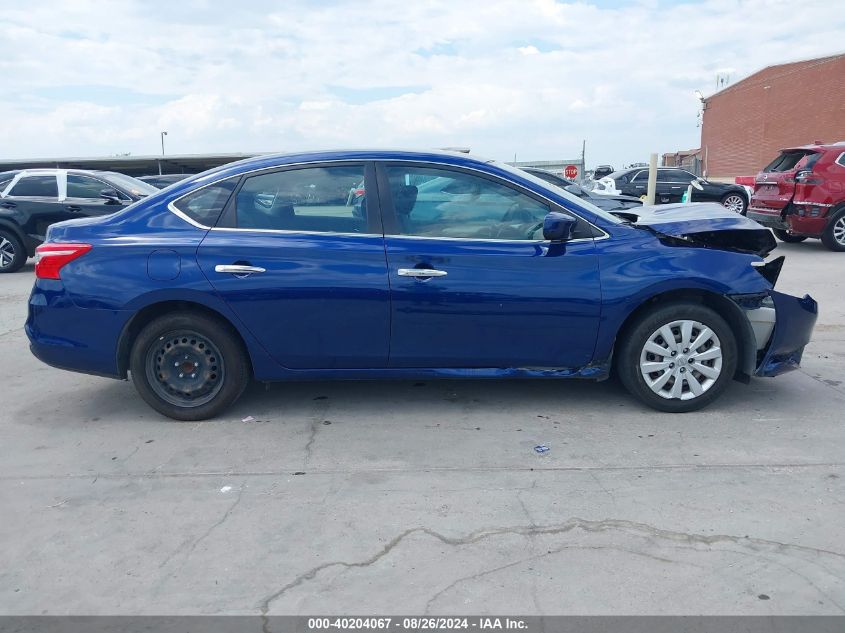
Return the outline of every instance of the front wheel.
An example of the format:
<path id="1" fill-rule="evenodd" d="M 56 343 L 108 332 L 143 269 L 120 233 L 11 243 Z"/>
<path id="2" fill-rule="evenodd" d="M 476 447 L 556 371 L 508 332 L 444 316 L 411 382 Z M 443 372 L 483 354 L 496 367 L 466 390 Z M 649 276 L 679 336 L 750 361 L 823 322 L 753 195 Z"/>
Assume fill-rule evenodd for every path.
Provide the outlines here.
<path id="1" fill-rule="evenodd" d="M 617 359 L 618 375 L 629 392 L 651 407 L 663 411 L 680 413 L 697 410 L 709 404 L 720 395 L 734 375 L 737 361 L 737 350 L 735 338 L 729 326 L 717 312 L 703 305 L 684 302 L 657 307 L 642 315 L 627 331 Z"/>
<path id="2" fill-rule="evenodd" d="M 235 332 L 226 324 L 203 314 L 182 312 L 164 315 L 152 321 L 141 330 L 133 345 L 130 358 L 130 368 L 133 382 L 141 397 L 155 410 L 173 419 L 187 421 L 203 420 L 218 415 L 238 399 L 247 386 L 250 374 L 246 354 Z"/>
<path id="3" fill-rule="evenodd" d="M 825 247 L 833 251 L 845 251 L 845 207 L 834 213 L 828 222 L 822 235 L 822 241 Z"/>
<path id="4" fill-rule="evenodd" d="M 747 203 L 744 197 L 737 193 L 729 193 L 722 198 L 721 204 L 726 208 L 741 215 L 745 215 L 747 210 Z"/>
<path id="5" fill-rule="evenodd" d="M 781 229 L 772 229 L 776 237 L 780 240 L 786 243 L 799 243 L 804 241 L 808 238 L 805 236 L 795 235 L 791 234 L 785 230 Z"/>

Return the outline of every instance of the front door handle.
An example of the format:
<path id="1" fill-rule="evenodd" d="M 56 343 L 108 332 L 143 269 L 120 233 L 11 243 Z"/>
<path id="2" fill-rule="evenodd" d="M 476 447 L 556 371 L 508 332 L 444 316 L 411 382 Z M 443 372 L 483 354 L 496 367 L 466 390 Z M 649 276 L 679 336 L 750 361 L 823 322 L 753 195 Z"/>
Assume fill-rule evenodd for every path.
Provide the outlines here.
<path id="1" fill-rule="evenodd" d="M 82 211 L 82 207 L 75 205 L 69 205 L 65 206 L 65 209 L 70 212 L 77 213 Z"/>
<path id="2" fill-rule="evenodd" d="M 8 209 L 12 209 L 16 208 L 16 204 L 12 202 L 2 202 L 4 203 L 0 203 L 0 207 L 3 208 Z"/>
<path id="3" fill-rule="evenodd" d="M 442 277 L 449 274 L 445 271 L 435 269 L 421 268 L 417 268 L 405 269 L 402 268 L 398 269 L 398 276 L 422 278 L 423 277 Z"/>
<path id="4" fill-rule="evenodd" d="M 247 275 L 255 273 L 262 273 L 266 272 L 266 269 L 261 267 L 246 265 L 239 265 L 235 264 L 227 265 L 217 264 L 214 269 L 216 273 L 226 273 L 238 275 Z"/>

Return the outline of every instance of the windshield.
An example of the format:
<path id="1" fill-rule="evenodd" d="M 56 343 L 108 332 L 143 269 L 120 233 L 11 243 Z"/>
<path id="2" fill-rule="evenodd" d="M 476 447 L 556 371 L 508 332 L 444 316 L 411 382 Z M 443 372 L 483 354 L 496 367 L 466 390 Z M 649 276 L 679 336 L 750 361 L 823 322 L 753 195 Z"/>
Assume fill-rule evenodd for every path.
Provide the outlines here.
<path id="1" fill-rule="evenodd" d="M 602 178 L 607 178 L 611 179 L 615 181 L 620 180 L 627 183 L 629 174 L 632 173 L 630 169 L 622 171 L 616 171 L 609 174 Z"/>
<path id="2" fill-rule="evenodd" d="M 126 175 L 114 172 L 102 173 L 103 178 L 136 196 L 147 196 L 158 192 L 159 190 L 148 183 Z"/>
<path id="3" fill-rule="evenodd" d="M 555 185 L 521 169 L 496 161 L 490 161 L 496 166 L 512 174 L 526 179 L 546 189 L 550 189 L 557 195 L 575 203 L 576 208 L 580 207 L 585 209 L 607 221 L 616 224 L 623 224 L 621 219 L 603 210 L 593 204 L 587 199 L 580 198 Z"/>

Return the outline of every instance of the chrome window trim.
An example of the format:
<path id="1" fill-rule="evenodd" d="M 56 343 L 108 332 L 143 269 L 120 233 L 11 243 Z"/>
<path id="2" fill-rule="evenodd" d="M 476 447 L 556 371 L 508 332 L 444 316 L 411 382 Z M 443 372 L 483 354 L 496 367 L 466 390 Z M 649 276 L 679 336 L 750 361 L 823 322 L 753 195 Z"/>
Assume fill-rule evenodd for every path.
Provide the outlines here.
<path id="1" fill-rule="evenodd" d="M 290 234 L 313 235 L 327 235 L 338 236 L 361 237 L 385 237 L 381 234 L 361 233 L 331 232 L 329 231 L 316 231 L 281 229 L 238 228 L 234 227 L 213 227 L 208 230 L 219 232 L 238 232 L 261 233 L 290 235 Z"/>
<path id="2" fill-rule="evenodd" d="M 292 167 L 326 163 L 362 163 L 373 162 L 430 163 L 431 165 L 468 170 L 510 182 L 518 187 L 526 188 L 501 176 L 472 167 L 433 162 L 429 160 L 402 158 L 397 159 L 361 158 L 328 160 L 322 159 L 258 168 L 218 178 L 183 194 L 168 203 L 166 208 L 175 215 L 195 227 L 209 231 L 246 232 L 316 235 L 397 237 L 417 239 L 457 240 L 479 242 L 542 243 L 552 243 L 547 240 L 501 240 L 477 238 L 428 237 L 362 233 L 351 233 L 320 231 L 300 231 L 277 229 L 254 229 L 230 227 L 209 227 L 195 221 L 175 207 L 176 202 L 205 188 L 235 177 L 240 177 Z M 596 237 L 578 238 L 564 243 L 609 239 L 610 234 L 570 209 L 562 207 L 567 211 L 602 234 Z M 530 190 L 534 194 L 553 205 L 562 206 L 542 193 Z"/>
<path id="3" fill-rule="evenodd" d="M 242 232 L 293 235 L 300 235 L 313 236 L 322 235 L 352 237 L 394 238 L 412 240 L 462 241 L 507 243 L 520 244 L 551 244 L 551 240 L 528 240 L 484 238 L 438 237 L 419 236 L 413 235 L 385 234 L 331 232 L 327 231 L 288 230 L 278 229 L 246 229 L 227 227 L 213 227 L 207 230 L 215 232 Z M 608 239 L 609 235 L 605 233 L 599 237 L 589 237 L 572 239 L 561 243 L 573 243 Z"/>

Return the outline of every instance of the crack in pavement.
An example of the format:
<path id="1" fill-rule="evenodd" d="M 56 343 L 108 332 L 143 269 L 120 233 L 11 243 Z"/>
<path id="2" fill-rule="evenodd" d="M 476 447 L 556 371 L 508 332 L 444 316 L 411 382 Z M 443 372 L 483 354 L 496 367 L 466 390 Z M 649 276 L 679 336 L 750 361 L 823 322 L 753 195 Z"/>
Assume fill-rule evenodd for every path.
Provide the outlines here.
<path id="1" fill-rule="evenodd" d="M 563 534 L 579 529 L 592 534 L 615 530 L 637 533 L 649 537 L 672 541 L 681 545 L 711 545 L 725 542 L 746 547 L 752 546 L 804 552 L 819 555 L 827 555 L 845 559 L 845 553 L 764 539 L 721 534 L 708 535 L 665 530 L 643 523 L 619 519 L 590 520 L 574 517 L 562 523 L 548 526 L 520 526 L 480 529 L 462 537 L 449 537 L 427 527 L 418 527 L 407 529 L 389 541 L 377 552 L 364 560 L 355 562 L 335 561 L 321 564 L 299 575 L 276 591 L 265 596 L 257 605 L 262 618 L 264 633 L 269 633 L 269 622 L 268 613 L 273 602 L 289 591 L 315 578 L 322 571 L 331 567 L 360 568 L 371 566 L 386 556 L 404 540 L 414 534 L 425 534 L 446 545 L 457 546 L 472 544 L 495 536 L 509 534 L 530 537 L 534 536 Z"/>
<path id="2" fill-rule="evenodd" d="M 238 491 L 237 497 L 224 513 L 219 520 L 214 523 L 201 535 L 191 542 L 185 541 L 172 553 L 159 564 L 160 569 L 165 567 L 170 561 L 187 548 L 182 563 L 177 570 L 175 570 L 167 576 L 172 577 L 182 568 L 201 542 L 210 536 L 210 534 L 224 523 L 230 516 L 242 499 L 245 486 L 241 486 Z"/>
<path id="3" fill-rule="evenodd" d="M 845 391 L 832 384 L 825 379 L 820 376 L 818 376 L 808 373 L 804 368 L 798 367 L 799 372 L 809 377 L 819 383 L 833 390 L 837 393 L 841 395 L 845 395 Z"/>
<path id="4" fill-rule="evenodd" d="M 517 561 L 463 577 L 457 579 L 444 588 L 433 595 L 426 603 L 424 610 L 424 615 L 430 615 L 430 610 L 434 602 L 441 596 L 462 583 L 479 579 L 486 576 L 552 555 L 568 550 L 586 550 L 595 551 L 608 550 L 624 552 L 661 562 L 673 564 L 677 561 L 618 546 L 580 546 L 566 544 L 539 554 L 524 558 Z M 536 591 L 536 584 L 532 592 L 536 609 L 535 615 L 543 615 Z M 691 563 L 685 563 L 692 566 L 698 566 Z"/>
<path id="5" fill-rule="evenodd" d="M 313 449 L 313 445 L 317 437 L 318 431 L 324 420 L 329 407 L 329 400 L 317 400 L 314 408 L 314 412 L 311 417 L 310 430 L 310 434 L 304 449 L 303 471 L 305 470 L 312 456 Z"/>

